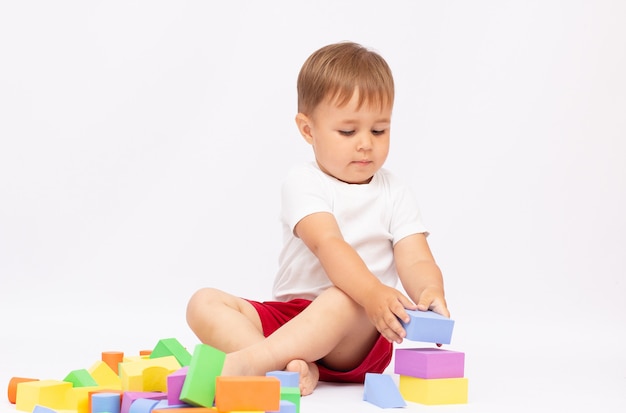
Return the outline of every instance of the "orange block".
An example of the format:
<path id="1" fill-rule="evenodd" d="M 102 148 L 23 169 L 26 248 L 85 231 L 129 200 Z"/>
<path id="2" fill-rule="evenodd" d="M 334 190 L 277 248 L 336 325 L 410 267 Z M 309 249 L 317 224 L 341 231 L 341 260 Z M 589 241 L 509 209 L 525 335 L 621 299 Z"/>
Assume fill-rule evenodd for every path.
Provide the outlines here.
<path id="1" fill-rule="evenodd" d="M 101 360 L 106 363 L 116 374 L 119 374 L 118 368 L 118 364 L 123 361 L 124 357 L 124 353 L 120 351 L 106 351 L 102 353 Z"/>
<path id="2" fill-rule="evenodd" d="M 33 381 L 38 381 L 39 379 L 19 377 L 12 377 L 9 382 L 8 389 L 8 399 L 11 404 L 15 404 L 16 402 L 17 386 L 19 383 Z"/>
<path id="3" fill-rule="evenodd" d="M 235 376 L 231 377 L 225 376 L 217 376 L 216 381 L 215 406 L 220 412 L 243 411 L 276 411 L 280 410 L 280 381 L 278 378 L 269 376 Z"/>

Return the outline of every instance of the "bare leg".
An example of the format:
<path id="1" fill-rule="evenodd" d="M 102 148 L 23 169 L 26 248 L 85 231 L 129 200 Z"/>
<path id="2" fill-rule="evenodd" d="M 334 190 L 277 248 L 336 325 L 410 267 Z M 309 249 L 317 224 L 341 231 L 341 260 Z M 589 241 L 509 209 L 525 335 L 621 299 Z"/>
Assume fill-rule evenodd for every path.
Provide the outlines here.
<path id="1" fill-rule="evenodd" d="M 187 321 L 192 330 L 202 342 L 227 353 L 243 349 L 264 340 L 261 321 L 255 308 L 246 300 L 215 289 L 205 288 L 195 293 L 190 300 L 187 309 Z M 299 373 L 301 395 L 311 394 L 319 379 L 319 372 L 317 367 L 314 363 L 293 359 L 280 368 Z"/>
<path id="2" fill-rule="evenodd" d="M 302 360 L 309 363 L 319 360 L 330 368 L 342 371 L 347 371 L 357 367 L 369 351 L 379 335 L 360 306 L 339 289 L 331 287 L 314 300 L 304 311 L 265 339 L 226 356 L 223 372 L 224 375 L 261 375 L 268 371 L 284 369 L 292 360 Z M 316 381 L 310 384 L 314 387 L 318 382 Z"/>
<path id="3" fill-rule="evenodd" d="M 212 288 L 206 288 L 198 291 L 191 297 L 187 307 L 187 321 L 192 330 L 202 342 L 227 353 L 241 349 L 263 340 L 264 336 L 260 319 L 254 307 L 247 301 L 243 299 Z"/>

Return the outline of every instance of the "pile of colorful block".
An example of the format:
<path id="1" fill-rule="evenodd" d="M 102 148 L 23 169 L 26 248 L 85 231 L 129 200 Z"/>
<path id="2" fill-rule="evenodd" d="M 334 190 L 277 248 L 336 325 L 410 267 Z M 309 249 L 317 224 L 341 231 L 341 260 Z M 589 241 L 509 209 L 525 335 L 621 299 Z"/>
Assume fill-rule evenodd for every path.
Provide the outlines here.
<path id="1" fill-rule="evenodd" d="M 139 356 L 125 357 L 122 351 L 104 351 L 101 358 L 91 368 L 71 371 L 63 380 L 43 380 L 13 376 L 8 385 L 8 398 L 18 411 L 33 413 L 209 413 L 232 412 L 265 412 L 300 413 L 299 374 L 294 372 L 278 371 L 269 372 L 264 376 L 228 377 L 220 376 L 225 356 L 223 352 L 204 344 L 196 344 L 192 355 L 175 338 L 168 338 L 159 341 L 153 350 L 141 352 Z"/>
<path id="2" fill-rule="evenodd" d="M 394 373 L 400 376 L 398 386 L 390 375 L 368 373 L 365 378 L 364 395 L 364 400 L 383 408 L 405 407 L 407 401 L 428 405 L 463 404 L 468 403 L 468 379 L 464 377 L 465 354 L 461 352 L 434 348 L 399 348 L 395 350 L 394 365 Z M 454 321 L 431 311 L 407 311 L 411 317 L 411 321 L 403 325 L 407 333 L 406 340 L 444 344 L 450 344 Z"/>

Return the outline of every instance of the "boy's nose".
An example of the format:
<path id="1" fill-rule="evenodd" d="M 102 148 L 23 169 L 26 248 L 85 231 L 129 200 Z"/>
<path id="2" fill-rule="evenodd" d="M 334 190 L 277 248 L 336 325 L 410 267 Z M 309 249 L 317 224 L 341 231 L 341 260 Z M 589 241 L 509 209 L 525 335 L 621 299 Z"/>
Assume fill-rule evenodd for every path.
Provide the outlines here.
<path id="1" fill-rule="evenodd" d="M 372 146 L 372 137 L 368 134 L 370 133 L 364 133 L 359 136 L 358 146 L 357 150 L 370 150 Z"/>

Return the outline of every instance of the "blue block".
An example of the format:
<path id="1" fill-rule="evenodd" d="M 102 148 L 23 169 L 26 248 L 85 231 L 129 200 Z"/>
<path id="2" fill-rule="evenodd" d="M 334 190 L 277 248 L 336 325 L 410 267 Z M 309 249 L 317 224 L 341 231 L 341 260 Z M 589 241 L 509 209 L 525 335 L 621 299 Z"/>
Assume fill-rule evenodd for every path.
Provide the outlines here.
<path id="1" fill-rule="evenodd" d="M 155 406 L 158 404 L 159 400 L 140 398 L 132 402 L 129 409 L 129 413 L 151 413 Z"/>
<path id="2" fill-rule="evenodd" d="M 454 325 L 454 321 L 437 313 L 430 311 L 406 310 L 411 319 L 409 323 L 401 322 L 406 331 L 406 339 L 413 341 L 427 342 L 439 344 L 450 344 Z"/>
<path id="3" fill-rule="evenodd" d="M 289 401 L 285 400 L 281 400 L 280 403 L 279 411 L 269 412 L 266 413 L 297 413 L 297 408 L 295 404 Z"/>
<path id="4" fill-rule="evenodd" d="M 33 413 L 56 413 L 56 410 L 43 406 L 39 405 L 35 405 L 33 411 Z"/>
<path id="5" fill-rule="evenodd" d="M 270 376 L 278 378 L 281 383 L 281 387 L 299 387 L 299 373 L 295 372 L 283 371 L 271 371 L 266 373 L 266 376 Z"/>
<path id="6" fill-rule="evenodd" d="M 393 408 L 404 407 L 407 405 L 391 376 L 386 374 L 366 373 L 364 387 L 364 393 L 363 400 L 382 408 Z"/>
<path id="7" fill-rule="evenodd" d="M 119 393 L 94 393 L 91 397 L 91 413 L 120 413 L 121 405 L 121 399 Z"/>

